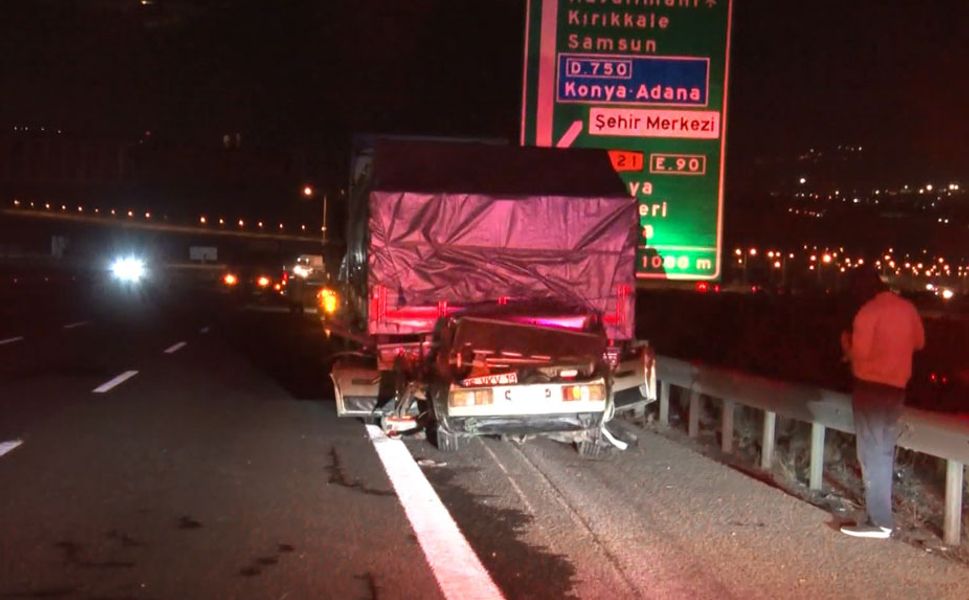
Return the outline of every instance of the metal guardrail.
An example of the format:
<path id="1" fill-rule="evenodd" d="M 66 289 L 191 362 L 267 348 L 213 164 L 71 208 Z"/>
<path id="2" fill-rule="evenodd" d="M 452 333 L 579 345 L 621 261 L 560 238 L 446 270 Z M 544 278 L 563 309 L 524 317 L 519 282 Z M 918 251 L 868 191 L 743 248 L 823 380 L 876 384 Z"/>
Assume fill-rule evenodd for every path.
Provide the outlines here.
<path id="1" fill-rule="evenodd" d="M 827 428 L 854 434 L 850 395 L 830 390 L 778 381 L 724 368 L 701 365 L 666 357 L 657 357 L 657 368 L 660 384 L 659 403 L 659 423 L 668 426 L 671 385 L 683 388 L 689 392 L 688 435 L 695 438 L 698 434 L 702 395 L 720 399 L 723 403 L 721 423 L 721 449 L 727 454 L 733 450 L 734 407 L 739 404 L 764 410 L 761 468 L 768 469 L 773 463 L 777 415 L 812 424 L 809 477 L 809 489 L 820 490 L 822 486 L 825 434 Z M 900 421 L 900 436 L 896 445 L 947 461 L 943 539 L 946 544 L 957 545 L 961 542 L 964 467 L 969 461 L 969 420 L 906 407 Z"/>

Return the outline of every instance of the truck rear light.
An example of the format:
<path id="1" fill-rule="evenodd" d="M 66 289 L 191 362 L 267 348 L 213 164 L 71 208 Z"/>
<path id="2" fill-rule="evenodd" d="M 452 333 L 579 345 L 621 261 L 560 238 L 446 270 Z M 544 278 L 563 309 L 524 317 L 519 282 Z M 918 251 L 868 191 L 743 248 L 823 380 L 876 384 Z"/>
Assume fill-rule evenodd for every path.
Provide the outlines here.
<path id="1" fill-rule="evenodd" d="M 448 403 L 449 407 L 463 407 L 481 405 L 489 405 L 493 404 L 493 394 L 491 389 L 478 389 L 474 390 L 456 390 L 451 392 L 448 399 Z"/>
<path id="2" fill-rule="evenodd" d="M 594 384 L 592 385 L 579 385 L 565 386 L 562 388 L 564 401 L 601 401 L 605 399 L 605 387 L 601 384 Z"/>

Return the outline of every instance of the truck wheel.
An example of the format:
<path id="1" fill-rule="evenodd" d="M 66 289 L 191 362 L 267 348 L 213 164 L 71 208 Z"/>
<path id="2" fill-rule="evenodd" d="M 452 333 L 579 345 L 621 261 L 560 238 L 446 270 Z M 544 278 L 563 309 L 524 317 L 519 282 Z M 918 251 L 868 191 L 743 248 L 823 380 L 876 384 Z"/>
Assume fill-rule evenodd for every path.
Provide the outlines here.
<path id="1" fill-rule="evenodd" d="M 446 431 L 439 426 L 434 428 L 434 444 L 440 452 L 454 452 L 460 449 L 460 439 L 456 434 Z"/>

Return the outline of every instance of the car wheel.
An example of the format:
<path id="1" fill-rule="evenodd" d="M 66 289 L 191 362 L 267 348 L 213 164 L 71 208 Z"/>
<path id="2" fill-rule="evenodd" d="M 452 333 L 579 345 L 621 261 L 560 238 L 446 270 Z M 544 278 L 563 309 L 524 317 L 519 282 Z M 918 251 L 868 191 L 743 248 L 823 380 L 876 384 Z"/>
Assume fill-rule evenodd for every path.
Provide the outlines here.
<path id="1" fill-rule="evenodd" d="M 439 451 L 444 452 L 454 452 L 460 449 L 460 437 L 457 435 L 444 429 L 437 425 L 434 430 L 434 438 L 433 442 Z"/>
<path id="2" fill-rule="evenodd" d="M 592 459 L 600 459 L 608 456 L 609 448 L 595 441 L 582 441 L 577 444 L 577 450 L 579 455 L 585 458 Z"/>

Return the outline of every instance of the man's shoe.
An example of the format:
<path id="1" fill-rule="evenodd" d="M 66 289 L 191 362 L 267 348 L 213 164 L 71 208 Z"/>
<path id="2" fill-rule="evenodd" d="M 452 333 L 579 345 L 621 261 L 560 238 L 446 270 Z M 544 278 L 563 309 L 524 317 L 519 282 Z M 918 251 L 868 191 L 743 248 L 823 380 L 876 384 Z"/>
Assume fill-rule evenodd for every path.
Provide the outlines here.
<path id="1" fill-rule="evenodd" d="M 841 527 L 840 531 L 845 534 L 853 537 L 877 539 L 889 539 L 893 530 L 890 528 L 867 524 L 860 524 L 856 525 L 846 525 Z"/>

